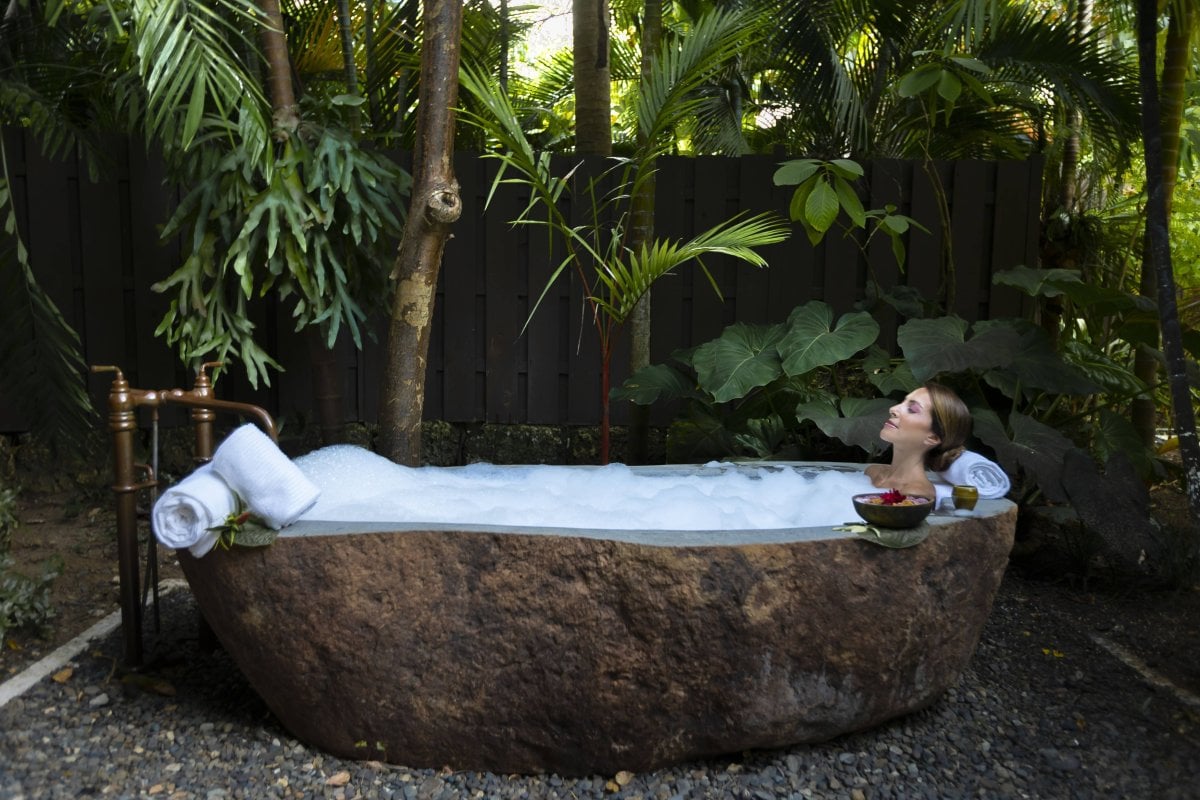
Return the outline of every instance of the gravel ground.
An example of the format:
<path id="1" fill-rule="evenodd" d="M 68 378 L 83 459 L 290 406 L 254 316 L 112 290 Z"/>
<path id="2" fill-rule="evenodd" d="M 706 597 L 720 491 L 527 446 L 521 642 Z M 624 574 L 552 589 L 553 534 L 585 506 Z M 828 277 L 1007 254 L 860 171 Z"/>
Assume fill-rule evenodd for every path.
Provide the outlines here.
<path id="1" fill-rule="evenodd" d="M 930 708 L 864 733 L 845 736 L 824 744 L 738 754 L 725 759 L 688 763 L 650 773 L 569 778 L 426 770 L 328 757 L 293 739 L 281 728 L 223 653 L 200 653 L 195 643 L 195 607 L 188 591 L 177 591 L 163 598 L 163 634 L 148 645 L 150 666 L 138 674 L 120 669 L 120 631 L 94 643 L 71 663 L 71 674 L 46 679 L 0 709 L 0 797 L 9 799 L 98 797 L 231 798 L 296 797 L 441 799 L 450 798 L 740 798 L 770 800 L 777 798 L 1200 798 L 1200 706 L 1193 696 L 1149 683 L 1097 642 L 1098 629 L 1048 609 L 1043 588 L 1010 574 L 1004 583 L 974 659 L 956 687 Z"/>

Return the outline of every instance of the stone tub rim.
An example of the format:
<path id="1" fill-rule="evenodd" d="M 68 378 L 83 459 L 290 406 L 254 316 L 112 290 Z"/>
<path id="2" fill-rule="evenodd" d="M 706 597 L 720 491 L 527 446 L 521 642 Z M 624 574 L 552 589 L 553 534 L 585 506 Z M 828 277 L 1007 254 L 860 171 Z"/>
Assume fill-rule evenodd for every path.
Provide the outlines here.
<path id="1" fill-rule="evenodd" d="M 852 533 L 833 530 L 837 525 L 778 528 L 693 530 L 661 528 L 627 529 L 592 527 L 566 527 L 559 525 L 514 525 L 346 520 L 302 519 L 279 531 L 282 538 L 377 533 L 446 532 L 572 537 L 617 541 L 647 546 L 676 547 L 738 546 L 857 538 Z M 768 460 L 764 461 L 726 461 L 701 464 L 637 465 L 628 467 L 636 473 L 647 475 L 710 471 L 713 477 L 730 469 L 779 468 L 845 472 L 862 472 L 867 465 L 851 462 L 796 461 Z M 1005 499 L 979 500 L 972 517 L 987 517 L 1002 513 L 1012 502 Z M 494 468 L 565 467 L 582 470 L 603 469 L 594 465 L 525 464 L 513 465 L 488 464 Z M 935 511 L 925 521 L 935 528 L 961 520 L 966 517 Z M 850 518 L 838 523 L 864 524 L 851 513 Z"/>

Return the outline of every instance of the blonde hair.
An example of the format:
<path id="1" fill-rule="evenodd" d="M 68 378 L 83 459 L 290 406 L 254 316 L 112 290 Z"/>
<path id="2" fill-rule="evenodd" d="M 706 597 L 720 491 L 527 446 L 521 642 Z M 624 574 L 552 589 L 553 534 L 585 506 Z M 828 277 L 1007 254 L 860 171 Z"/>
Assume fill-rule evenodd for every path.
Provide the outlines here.
<path id="1" fill-rule="evenodd" d="M 930 411 L 932 432 L 938 437 L 939 443 L 927 452 L 925 458 L 926 468 L 936 472 L 945 471 L 964 450 L 972 429 L 972 419 L 969 409 L 954 391 L 941 384 L 932 381 L 923 384 L 930 396 Z"/>

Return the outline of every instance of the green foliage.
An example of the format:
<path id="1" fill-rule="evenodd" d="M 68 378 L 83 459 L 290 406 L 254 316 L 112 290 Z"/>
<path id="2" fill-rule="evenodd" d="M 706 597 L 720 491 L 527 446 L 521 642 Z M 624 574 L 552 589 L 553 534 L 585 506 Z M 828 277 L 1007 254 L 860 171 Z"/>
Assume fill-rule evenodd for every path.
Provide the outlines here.
<path id="1" fill-rule="evenodd" d="M 645 134 L 630 157 L 613 159 L 613 166 L 586 180 L 576 174 L 579 165 L 555 175 L 549 153 L 536 153 L 509 98 L 495 82 L 467 63 L 461 71 L 460 83 L 481 112 L 463 110 L 459 116 L 484 132 L 499 148 L 485 154 L 501 163 L 491 192 L 503 184 L 518 185 L 529 192 L 530 202 L 513 224 L 541 227 L 556 265 L 530 313 L 530 319 L 553 284 L 567 271 L 577 275 L 585 290 L 602 355 L 602 460 L 607 460 L 608 380 L 614 337 L 656 280 L 686 264 L 698 265 L 716 291 L 717 286 L 704 261 L 714 255 L 728 256 L 760 268 L 767 263 L 755 248 L 785 240 L 789 234 L 785 221 L 770 213 L 737 217 L 720 223 L 686 241 L 640 240 L 633 201 L 642 195 L 654 174 L 656 159 L 673 147 L 672 131 L 699 108 L 703 101 L 694 93 L 714 71 L 752 42 L 757 26 L 742 12 L 712 12 L 699 19 L 688 35 L 661 52 L 650 73 L 640 83 L 637 101 L 638 129 Z M 583 224 L 574 224 L 560 203 L 566 195 L 583 204 Z"/>
<path id="2" fill-rule="evenodd" d="M 140 125 L 148 141 L 185 151 L 206 131 L 233 134 L 226 120 L 253 114 L 255 128 L 270 131 L 269 109 L 259 81 L 254 79 L 239 51 L 254 48 L 253 27 L 265 23 L 260 9 L 255 0 L 220 0 L 211 4 L 173 0 L 132 0 L 129 7 L 126 63 L 133 67 L 117 81 L 116 96 L 136 125 Z"/>
<path id="3" fill-rule="evenodd" d="M 1127 158 L 1128 143 L 1138 138 L 1138 96 L 1131 61 L 1107 45 L 1101 29 L 1078 36 L 1069 14 L 1046 15 L 1030 4 L 979 0 L 943 0 L 826 2 L 822 0 L 757 0 L 758 11 L 774 20 L 774 38 L 760 59 L 748 53 L 746 71 L 756 71 L 759 108 L 769 110 L 775 128 L 759 137 L 786 145 L 791 151 L 829 158 L 850 154 L 854 157 L 1025 158 L 1072 127 L 1070 113 L 1077 108 L 1083 112 L 1083 128 L 1097 155 L 1116 153 Z M 952 112 L 950 123 L 931 124 Z"/>
<path id="4" fill-rule="evenodd" d="M 10 487 L 1 487 L 0 492 L 0 555 L 4 555 L 11 551 L 12 535 L 18 524 L 16 513 L 16 502 L 17 494 L 16 490 Z"/>
<path id="5" fill-rule="evenodd" d="M 32 430 L 56 442 L 77 441 L 93 426 L 95 415 L 84 381 L 86 369 L 81 356 L 79 338 L 52 300 L 35 280 L 26 249 L 19 232 L 6 174 L 0 174 L 0 214 L 4 215 L 3 235 L 0 239 L 0 320 L 0 359 L 6 375 L 6 395 L 22 412 L 30 422 Z M 5 154 L 0 142 L 0 160 Z"/>
<path id="6" fill-rule="evenodd" d="M 996 283 L 1020 288 L 1033 296 L 1072 298 L 1103 308 L 1084 320 L 1068 322 L 1056 337 L 1025 319 L 984 320 L 971 324 L 955 315 L 907 319 L 896 331 L 900 358 L 891 358 L 875 344 L 879 328 L 867 311 L 849 312 L 836 320 L 829 306 L 816 300 L 794 309 L 786 324 L 753 326 L 740 323 L 728 327 L 719 338 L 673 356 L 672 365 L 654 365 L 631 376 L 613 396 L 640 404 L 676 400 L 685 404 L 680 421 L 673 426 L 671 454 L 685 460 L 739 455 L 811 458 L 821 444 L 814 432 L 873 454 L 880 449 L 879 429 L 893 399 L 934 378 L 955 387 L 971 408 L 977 445 L 990 451 L 1016 480 L 1017 496 L 1068 502 L 1061 481 L 1064 455 L 1071 449 L 1084 448 L 1103 464 L 1116 452 L 1128 457 L 1143 479 L 1164 473 L 1162 465 L 1133 432 L 1125 412 L 1129 400 L 1146 392 L 1118 351 L 1131 345 L 1121 338 L 1128 322 L 1148 313 L 1143 300 L 1131 294 L 1084 285 L 1072 271 L 1019 268 L 996 275 Z M 1106 337 L 1116 331 L 1114 340 L 1098 342 L 1089 337 Z"/>
<path id="7" fill-rule="evenodd" d="M 656 401 L 684 400 L 688 404 L 683 420 L 672 428 L 667 446 L 671 460 L 693 461 L 734 454 L 764 457 L 781 452 L 798 457 L 809 447 L 813 427 L 802 424 L 809 418 L 830 416 L 819 409 L 834 409 L 837 395 L 831 388 L 851 357 L 874 344 L 880 328 L 866 312 L 851 312 L 835 320 L 831 307 L 821 301 L 813 301 L 793 310 L 786 323 L 771 325 L 736 323 L 725 329 L 721 336 L 692 350 L 674 353 L 671 365 L 653 365 L 637 372 L 613 393 L 613 398 L 647 404 Z M 796 414 L 797 408 L 811 409 L 811 414 Z"/>
<path id="8" fill-rule="evenodd" d="M 882 209 L 865 209 L 854 186 L 865 175 L 862 166 L 855 161 L 847 159 L 824 161 L 813 159 L 798 159 L 781 163 L 773 178 L 775 186 L 796 185 L 789 206 L 789 218 L 802 224 L 812 245 L 816 246 L 844 213 L 850 224 L 841 223 L 847 236 L 859 229 L 867 232 L 865 239 L 857 244 L 864 252 L 871 238 L 880 233 L 889 237 L 893 254 L 898 265 L 903 268 L 905 260 L 904 236 L 912 226 L 927 233 L 927 229 L 910 217 L 895 213 L 896 207 L 890 204 Z"/>
<path id="9" fill-rule="evenodd" d="M 384 300 L 388 265 L 402 226 L 396 214 L 412 181 L 387 155 L 360 145 L 340 127 L 320 129 L 310 141 L 304 129 L 281 146 L 278 154 L 256 161 L 239 148 L 228 151 L 207 175 L 200 176 L 163 230 L 163 238 L 181 234 L 189 251 L 181 268 L 153 288 L 175 295 L 157 332 L 178 348 L 183 361 L 224 360 L 235 350 L 253 385 L 261 377 L 269 384 L 268 368 L 279 366 L 256 342 L 247 303 L 273 289 L 285 298 L 294 296 L 293 316 L 296 329 L 320 324 L 331 347 L 343 324 L 361 347 L 361 325 L 368 311 L 360 302 Z"/>
<path id="10" fill-rule="evenodd" d="M 986 106 L 994 105 L 991 95 L 977 76 L 985 76 L 991 72 L 990 68 L 976 58 L 965 56 L 946 56 L 936 51 L 915 51 L 914 56 L 927 59 L 901 78 L 897 85 L 897 92 L 901 98 L 922 98 L 931 119 L 935 119 L 941 112 L 945 124 L 949 125 L 953 109 L 966 89 L 968 97 L 982 102 Z"/>
<path id="11" fill-rule="evenodd" d="M 37 577 L 31 578 L 15 570 L 13 560 L 9 554 L 12 534 L 17 525 L 15 513 L 16 492 L 9 488 L 0 489 L 0 641 L 11 629 L 40 626 L 54 614 L 49 595 L 52 582 L 62 571 L 62 559 L 56 556 L 44 562 Z"/>

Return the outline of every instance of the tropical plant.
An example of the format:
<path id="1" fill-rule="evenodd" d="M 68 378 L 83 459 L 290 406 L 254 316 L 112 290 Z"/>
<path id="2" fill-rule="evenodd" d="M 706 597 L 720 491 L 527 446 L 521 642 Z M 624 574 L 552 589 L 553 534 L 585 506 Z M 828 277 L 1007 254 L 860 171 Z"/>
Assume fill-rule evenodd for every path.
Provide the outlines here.
<path id="1" fill-rule="evenodd" d="M 652 365 L 633 374 L 612 395 L 645 406 L 657 401 L 684 401 L 685 408 L 668 433 L 668 457 L 670 461 L 693 462 L 729 456 L 811 458 L 821 453 L 820 432 L 797 415 L 796 409 L 812 403 L 833 404 L 838 396 L 855 393 L 854 382 L 863 383 L 856 356 L 874 346 L 880 326 L 868 312 L 860 311 L 844 314 L 835 321 L 832 308 L 819 300 L 795 308 L 785 323 L 762 325 L 736 323 L 726 328 L 718 338 L 672 355 L 670 363 Z M 847 430 L 842 438 L 873 452 L 877 447 L 878 423 L 874 424 L 873 440 Z M 867 407 L 855 408 L 855 417 L 868 418 L 870 409 L 878 410 L 879 401 L 867 401 Z"/>
<path id="2" fill-rule="evenodd" d="M 841 223 L 845 235 L 851 235 L 860 230 L 866 234 L 859 246 L 864 252 L 872 236 L 882 233 L 890 239 L 892 252 L 899 267 L 903 268 L 905 261 L 904 237 L 912 227 L 928 233 L 928 229 L 910 217 L 896 213 L 896 207 L 890 204 L 881 209 L 865 209 L 854 186 L 865 174 L 861 165 L 850 159 L 837 159 L 827 162 L 814 159 L 796 159 L 782 163 L 772 178 L 775 185 L 797 185 L 788 207 L 790 218 L 801 223 L 812 245 L 816 246 L 837 221 L 845 217 L 850 224 Z"/>
<path id="3" fill-rule="evenodd" d="M 1118 349 L 1133 347 L 1151 309 L 1136 295 L 1083 283 L 1077 273 L 1020 268 L 997 274 L 996 281 L 1035 296 L 1060 296 L 1090 311 L 1086 318 L 1071 318 L 1072 335 L 1055 340 L 1041 327 L 1021 318 L 969 323 L 953 315 L 909 319 L 897 330 L 898 359 L 874 345 L 879 328 L 866 310 L 845 314 L 835 322 L 831 308 L 816 300 L 795 309 L 786 324 L 767 326 L 732 325 L 718 339 L 674 356 L 675 365 L 655 365 L 629 377 L 617 395 L 640 404 L 680 399 L 687 404 L 682 421 L 673 426 L 675 455 L 708 458 L 730 455 L 809 457 L 823 445 L 803 425 L 813 423 L 823 435 L 874 454 L 880 446 L 878 431 L 891 395 L 903 394 L 934 378 L 954 386 L 973 409 L 976 439 L 1015 476 L 1015 496 L 1069 502 L 1062 484 L 1064 453 L 1082 447 L 1103 464 L 1119 452 L 1145 477 L 1162 476 L 1163 464 L 1135 436 L 1125 414 L 1129 401 L 1146 389 L 1130 372 Z M 920 304 L 896 303 L 897 308 L 919 308 Z"/>
<path id="4" fill-rule="evenodd" d="M 86 369 L 80 354 L 79 338 L 56 305 L 36 280 L 34 266 L 15 212 L 14 188 L 9 169 L 8 136 L 0 136 L 0 291 L 0 317 L 6 321 L 0 334 L 0 364 L 6 376 L 6 397 L 20 409 L 34 431 L 53 441 L 74 442 L 94 423 L 94 414 L 84 381 Z M 10 3 L 0 21 L 0 127 L 29 129 L 51 158 L 78 151 L 94 175 L 103 161 L 104 151 L 97 145 L 96 124 L 110 122 L 112 115 L 104 108 L 105 93 L 98 88 L 106 62 L 94 48 L 80 55 L 70 49 L 85 24 L 78 16 L 68 13 L 58 4 Z M 57 14 L 59 25 L 48 24 Z"/>
<path id="5" fill-rule="evenodd" d="M 1163 126 L 1158 103 L 1157 52 L 1157 4 L 1149 0 L 1139 0 L 1137 7 L 1139 70 L 1143 109 L 1143 141 L 1147 180 L 1146 262 L 1143 267 L 1143 290 L 1150 284 L 1149 275 L 1154 275 L 1162 342 L 1171 395 L 1174 426 L 1179 442 L 1185 472 L 1187 497 L 1194 530 L 1190 541 L 1193 557 L 1200 553 L 1200 442 L 1197 437 L 1196 418 L 1187 373 L 1182 331 L 1178 315 L 1168 229 L 1170 206 L 1163 147 Z M 1176 162 L 1172 161 L 1170 172 L 1173 181 Z M 1190 2 L 1184 10 L 1194 13 Z M 1178 124 L 1172 132 L 1178 140 Z"/>
<path id="6" fill-rule="evenodd" d="M 495 184 L 516 183 L 529 188 L 532 200 L 515 224 L 543 227 L 550 242 L 562 248 L 557 264 L 538 302 L 565 271 L 575 271 L 582 283 L 600 344 L 602 364 L 601 460 L 607 462 L 609 443 L 609 381 L 611 358 L 618 333 L 654 280 L 693 260 L 708 274 L 703 259 L 711 255 L 724 254 L 757 266 L 766 264 L 753 248 L 783 240 L 788 235 L 784 221 L 769 213 L 729 220 L 682 243 L 655 238 L 635 246 L 627 240 L 633 223 L 628 201 L 653 174 L 654 159 L 671 145 L 662 134 L 697 105 L 690 91 L 711 69 L 742 47 L 746 26 L 738 14 L 713 13 L 700 21 L 677 49 L 662 53 L 639 91 L 639 118 L 647 135 L 632 157 L 614 159 L 614 166 L 575 188 L 574 197 L 589 201 L 588 223 L 577 227 L 566 217 L 559 203 L 573 181 L 582 184 L 574 167 L 562 176 L 552 173 L 550 153 L 535 153 L 522 129 L 515 109 L 495 84 L 469 68 L 463 70 L 462 84 L 489 113 L 464 115 L 466 119 L 484 130 L 501 148 L 488 154 L 502 163 Z"/>
<path id="7" fill-rule="evenodd" d="M 397 215 L 410 180 L 388 156 L 358 146 L 342 127 L 322 128 L 303 123 L 297 134 L 277 148 L 263 149 L 256 158 L 239 147 L 229 150 L 206 176 L 198 176 L 163 230 L 163 237 L 181 236 L 191 246 L 181 267 L 154 289 L 175 295 L 157 332 L 178 348 L 184 362 L 224 361 L 235 351 L 253 385 L 261 377 L 269 383 L 267 368 L 280 366 L 256 341 L 247 303 L 273 289 L 283 297 L 296 296 L 292 311 L 297 330 L 312 325 L 323 327 L 326 346 L 331 349 L 343 325 L 348 328 L 357 347 L 362 345 L 362 323 L 371 307 L 363 302 L 380 302 L 386 294 L 386 268 L 402 226 Z"/>
<path id="8" fill-rule="evenodd" d="M 770 137 L 796 151 L 823 158 L 852 157 L 1019 157 L 1054 144 L 1056 132 L 1068 130 L 1065 114 L 1080 108 L 1094 151 L 1125 158 L 1138 121 L 1135 81 L 1128 65 L 1098 32 L 1080 35 L 1070 21 L 1042 14 L 1028 3 L 988 0 L 904 0 L 789 0 L 762 4 L 776 24 L 776 35 L 758 63 L 759 105 L 775 123 Z M 931 98 L 940 98 L 941 110 L 954 106 L 952 123 L 931 126 Z"/>
<path id="9" fill-rule="evenodd" d="M 23 627 L 37 627 L 53 616 L 54 610 L 50 602 L 50 590 L 53 580 L 61 574 L 64 565 L 60 556 L 55 556 L 43 562 L 36 577 L 31 578 L 16 570 L 14 561 L 9 553 L 12 534 L 18 524 L 15 514 L 16 490 L 3 487 L 0 491 L 0 647 L 4 644 L 4 636 L 10 630 Z"/>

